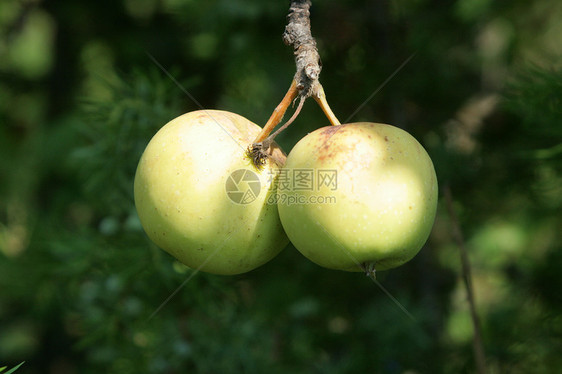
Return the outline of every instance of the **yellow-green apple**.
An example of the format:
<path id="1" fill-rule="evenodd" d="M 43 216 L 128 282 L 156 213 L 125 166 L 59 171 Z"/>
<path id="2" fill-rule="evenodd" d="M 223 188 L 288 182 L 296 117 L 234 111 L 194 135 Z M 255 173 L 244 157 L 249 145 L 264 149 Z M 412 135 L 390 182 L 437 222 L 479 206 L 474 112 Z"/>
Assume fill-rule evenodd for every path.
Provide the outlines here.
<path id="1" fill-rule="evenodd" d="M 278 189 L 279 198 L 278 209 L 283 226 L 292 243 L 303 255 L 323 267 L 348 271 L 368 271 L 389 269 L 405 263 L 416 255 L 427 240 L 434 222 L 437 203 L 437 179 L 431 159 L 417 140 L 404 130 L 384 124 L 362 122 L 320 128 L 301 139 L 289 153 L 283 171 L 285 183 L 280 183 Z"/>
<path id="2" fill-rule="evenodd" d="M 272 155 L 256 168 L 247 150 L 262 128 L 239 115 L 225 111 L 203 110 L 188 113 L 175 118 L 160 129 L 149 142 L 138 164 L 134 184 L 135 205 L 144 230 L 152 241 L 187 266 L 211 273 L 228 275 L 247 272 L 267 262 L 279 253 L 287 244 L 288 240 L 280 222 L 276 205 L 267 203 L 275 191 L 275 179 L 286 156 L 274 143 Z"/>

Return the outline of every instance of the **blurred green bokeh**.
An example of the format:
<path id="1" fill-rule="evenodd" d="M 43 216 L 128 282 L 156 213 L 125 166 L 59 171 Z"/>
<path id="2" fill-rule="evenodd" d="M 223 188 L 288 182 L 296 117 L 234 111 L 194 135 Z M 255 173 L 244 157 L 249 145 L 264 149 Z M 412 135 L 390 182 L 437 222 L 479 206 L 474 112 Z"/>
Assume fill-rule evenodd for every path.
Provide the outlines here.
<path id="1" fill-rule="evenodd" d="M 267 265 L 247 274 L 228 278 L 199 273 L 185 283 L 193 272 L 151 244 L 143 232 L 135 212 L 132 196 L 132 181 L 139 156 L 152 135 L 171 118 L 201 107 L 233 111 L 263 125 L 289 86 L 294 70 L 292 50 L 281 42 L 289 2 L 249 0 L 165 0 L 81 1 L 1 0 L 0 5 L 0 366 L 11 368 L 25 361 L 17 373 L 467 373 L 476 372 L 472 350 L 473 327 L 461 274 L 460 257 L 443 197 L 433 232 L 426 246 L 411 263 L 379 275 L 379 280 L 414 317 L 413 321 L 374 284 L 360 274 L 329 271 L 311 263 L 290 246 Z M 321 79 L 334 113 L 343 121 L 388 122 L 410 131 L 432 155 L 441 186 L 450 186 L 471 260 L 475 293 L 489 373 L 557 373 L 562 365 L 562 64 L 562 4 L 550 0 L 497 2 L 489 0 L 313 1 L 312 31 L 317 40 L 323 64 Z M 277 139 L 286 152 L 307 132 L 328 124 L 318 107 L 310 100 L 295 123 Z M 415 56 L 379 92 L 379 86 L 411 55 Z M 376 91 L 360 111 L 348 118 Z"/>

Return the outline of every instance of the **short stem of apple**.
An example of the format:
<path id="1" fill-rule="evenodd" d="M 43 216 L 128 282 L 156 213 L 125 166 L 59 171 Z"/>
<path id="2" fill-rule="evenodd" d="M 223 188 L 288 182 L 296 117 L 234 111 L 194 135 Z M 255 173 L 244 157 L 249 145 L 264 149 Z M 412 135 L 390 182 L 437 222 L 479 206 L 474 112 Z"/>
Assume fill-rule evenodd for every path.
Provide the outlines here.
<path id="1" fill-rule="evenodd" d="M 306 99 L 303 95 L 302 97 L 301 95 L 299 103 L 292 117 L 283 125 L 277 130 L 273 133 L 267 138 L 265 139 L 263 143 L 269 142 L 269 144 L 274 141 L 275 137 L 281 133 L 283 131 L 290 125 L 291 125 L 298 116 L 299 115 L 304 103 Z"/>
<path id="2" fill-rule="evenodd" d="M 317 83 L 313 89 L 313 96 L 316 101 L 328 119 L 331 125 L 341 125 L 340 121 L 337 118 L 331 109 L 327 101 L 325 93 L 322 86 L 319 82 L 315 82 Z"/>
<path id="3" fill-rule="evenodd" d="M 299 90 L 297 88 L 297 84 L 294 79 L 291 84 L 289 89 L 282 100 L 275 109 L 260 133 L 253 143 L 259 143 L 265 140 L 270 134 L 273 130 L 281 121 L 286 111 L 293 101 L 297 96 L 299 94 Z"/>

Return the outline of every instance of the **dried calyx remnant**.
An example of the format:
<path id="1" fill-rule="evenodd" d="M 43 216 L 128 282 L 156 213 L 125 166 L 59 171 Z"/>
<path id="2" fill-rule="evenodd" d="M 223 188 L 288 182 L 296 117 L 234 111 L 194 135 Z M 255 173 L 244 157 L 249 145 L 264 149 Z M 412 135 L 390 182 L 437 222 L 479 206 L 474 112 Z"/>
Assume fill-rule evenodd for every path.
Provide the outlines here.
<path id="1" fill-rule="evenodd" d="M 371 278 L 372 280 L 376 280 L 376 271 L 375 262 L 365 262 L 360 265 L 360 266 L 367 276 Z"/>
<path id="2" fill-rule="evenodd" d="M 280 168 L 285 164 L 286 159 L 286 155 L 277 144 L 273 143 L 269 144 L 268 148 L 264 149 L 262 143 L 255 143 L 249 146 L 246 152 L 246 156 L 250 159 L 255 168 L 259 171 L 263 169 L 267 162 L 267 160 L 271 160 L 274 163 Z"/>
<path id="3" fill-rule="evenodd" d="M 288 22 L 283 35 L 284 43 L 293 47 L 295 57 L 296 71 L 290 87 L 282 101 L 276 108 L 260 134 L 248 149 L 247 153 L 256 167 L 260 168 L 268 157 L 272 157 L 272 145 L 275 137 L 293 122 L 300 112 L 307 97 L 313 97 L 318 101 L 320 97 L 325 101 L 322 87 L 318 80 L 321 69 L 321 62 L 315 41 L 311 34 L 310 15 L 311 0 L 292 0 L 287 18 Z M 293 116 L 279 129 L 275 133 L 270 134 L 282 119 L 287 109 L 297 97 L 300 97 L 300 102 Z"/>
<path id="4" fill-rule="evenodd" d="M 260 142 L 258 143 L 254 143 L 249 146 L 246 152 L 246 156 L 251 159 L 254 166 L 260 171 L 266 163 L 267 158 L 269 157 L 269 153 L 268 149 L 270 144 L 267 145 L 267 148 L 264 149 L 264 142 Z"/>

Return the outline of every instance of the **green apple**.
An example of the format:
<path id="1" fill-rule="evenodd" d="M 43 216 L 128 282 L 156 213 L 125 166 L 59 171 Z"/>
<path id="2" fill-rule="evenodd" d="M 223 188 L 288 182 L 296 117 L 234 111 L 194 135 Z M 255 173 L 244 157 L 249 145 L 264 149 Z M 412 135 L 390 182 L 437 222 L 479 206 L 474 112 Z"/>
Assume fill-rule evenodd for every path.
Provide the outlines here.
<path id="1" fill-rule="evenodd" d="M 280 222 L 276 204 L 267 204 L 275 190 L 275 181 L 285 157 L 279 147 L 273 144 L 273 154 L 258 168 L 253 163 L 247 149 L 262 129 L 243 117 L 230 112 L 214 110 L 202 110 L 188 113 L 178 117 L 163 126 L 150 141 L 139 162 L 134 180 L 134 195 L 136 208 L 143 228 L 152 241 L 187 266 L 211 273 L 229 275 L 247 272 L 267 262 L 279 253 L 287 244 L 288 240 Z"/>
<path id="2" fill-rule="evenodd" d="M 391 269 L 405 263 L 415 256 L 427 240 L 434 222 L 437 203 L 437 179 L 431 159 L 416 139 L 402 129 L 384 124 L 362 122 L 320 128 L 301 139 L 288 155 L 278 189 L 279 200 L 278 207 L 281 220 L 289 239 L 304 256 L 323 267 L 348 271 L 366 271 Z"/>

